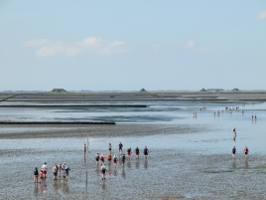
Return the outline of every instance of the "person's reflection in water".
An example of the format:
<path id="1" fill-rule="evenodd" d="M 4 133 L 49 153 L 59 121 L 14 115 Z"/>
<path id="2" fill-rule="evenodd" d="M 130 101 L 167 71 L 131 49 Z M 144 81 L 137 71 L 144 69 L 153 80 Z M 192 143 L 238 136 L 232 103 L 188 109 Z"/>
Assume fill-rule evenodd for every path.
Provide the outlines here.
<path id="1" fill-rule="evenodd" d="M 97 162 L 95 171 L 96 175 L 99 175 L 100 173 L 99 162 L 98 164 Z"/>
<path id="2" fill-rule="evenodd" d="M 129 158 L 127 162 L 127 166 L 130 170 L 131 168 L 131 160 Z"/>
<path id="3" fill-rule="evenodd" d="M 249 158 L 245 157 L 244 166 L 244 168 L 248 169 L 248 159 Z"/>
<path id="4" fill-rule="evenodd" d="M 137 159 L 135 163 L 137 170 L 139 167 L 139 160 Z"/>
<path id="5" fill-rule="evenodd" d="M 58 194 L 58 191 L 60 187 L 60 181 L 54 181 L 53 184 L 53 189 L 55 194 Z"/>
<path id="6" fill-rule="evenodd" d="M 67 181 L 64 181 L 63 184 L 62 192 L 65 194 L 68 194 L 69 192 L 69 186 Z"/>
<path id="7" fill-rule="evenodd" d="M 34 184 L 34 196 L 37 197 L 39 192 L 39 185 L 38 184 Z"/>
<path id="8" fill-rule="evenodd" d="M 116 167 L 113 172 L 114 176 L 116 177 L 118 175 Z"/>
<path id="9" fill-rule="evenodd" d="M 232 165 L 233 169 L 236 169 L 236 161 L 234 157 L 232 160 Z"/>
<path id="10" fill-rule="evenodd" d="M 105 180 L 105 179 L 102 180 L 102 185 L 101 186 L 102 192 L 105 192 L 103 193 L 101 194 L 105 196 L 106 187 Z M 104 199 L 105 199 L 105 198 L 104 197 Z"/>
<path id="11" fill-rule="evenodd" d="M 108 176 L 111 176 L 112 174 L 112 169 L 110 165 L 108 165 L 108 171 L 107 169 L 108 173 Z"/>
<path id="12" fill-rule="evenodd" d="M 46 193 L 46 189 L 47 185 L 46 184 L 46 180 L 44 180 L 46 179 L 42 180 L 42 183 L 41 181 L 39 192 L 42 193 Z"/>
<path id="13" fill-rule="evenodd" d="M 124 168 L 122 168 L 122 174 L 121 172 L 122 178 L 124 178 L 126 177 L 126 174 Z"/>
<path id="14" fill-rule="evenodd" d="M 146 169 L 147 171 L 148 167 L 148 160 L 146 158 L 144 161 L 144 169 Z"/>

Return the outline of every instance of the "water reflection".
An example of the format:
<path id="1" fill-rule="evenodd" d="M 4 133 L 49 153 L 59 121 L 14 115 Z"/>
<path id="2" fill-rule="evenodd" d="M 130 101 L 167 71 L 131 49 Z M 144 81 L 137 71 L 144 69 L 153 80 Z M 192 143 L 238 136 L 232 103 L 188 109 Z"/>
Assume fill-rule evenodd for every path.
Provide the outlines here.
<path id="1" fill-rule="evenodd" d="M 62 192 L 65 194 L 68 194 L 69 192 L 69 186 L 67 181 L 64 181 L 63 184 Z"/>
<path id="2" fill-rule="evenodd" d="M 148 167 L 148 159 L 145 159 L 144 162 L 144 169 L 146 169 L 147 171 Z"/>
<path id="3" fill-rule="evenodd" d="M 42 193 L 46 193 L 47 187 L 46 180 L 45 179 L 41 181 L 39 192 Z"/>
<path id="4" fill-rule="evenodd" d="M 37 197 L 39 192 L 39 185 L 38 184 L 34 184 L 34 196 Z"/>
<path id="5" fill-rule="evenodd" d="M 106 189 L 105 178 L 104 180 L 103 178 L 101 187 L 102 191 L 105 191 Z"/>
<path id="6" fill-rule="evenodd" d="M 118 174 L 116 168 L 115 168 L 113 172 L 114 176 L 116 177 Z"/>
<path id="7" fill-rule="evenodd" d="M 135 165 L 138 170 L 139 167 L 139 161 L 140 160 L 136 159 Z"/>
<path id="8" fill-rule="evenodd" d="M 124 178 L 126 177 L 126 174 L 123 166 L 122 170 L 122 174 L 121 172 L 122 178 Z"/>
<path id="9" fill-rule="evenodd" d="M 53 184 L 53 189 L 55 194 L 58 194 L 58 192 L 61 187 L 61 181 L 54 181 Z"/>
<path id="10" fill-rule="evenodd" d="M 130 170 L 131 168 L 131 162 L 130 158 L 127 162 L 127 166 Z"/>
<path id="11" fill-rule="evenodd" d="M 232 158 L 232 165 L 233 169 L 236 169 L 236 162 L 235 158 Z"/>
<path id="12" fill-rule="evenodd" d="M 244 166 L 245 169 L 248 169 L 248 159 L 249 158 L 245 157 Z"/>

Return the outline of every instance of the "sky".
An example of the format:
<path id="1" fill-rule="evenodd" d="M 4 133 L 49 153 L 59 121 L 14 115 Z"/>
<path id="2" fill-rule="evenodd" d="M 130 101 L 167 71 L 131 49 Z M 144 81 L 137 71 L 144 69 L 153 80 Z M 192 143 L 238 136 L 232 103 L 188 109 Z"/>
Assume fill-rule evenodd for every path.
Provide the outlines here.
<path id="1" fill-rule="evenodd" d="M 83 0 L 76 1 L 72 0 L 0 0 L 0 91 L 15 90 L 40 90 L 49 91 L 55 88 L 62 88 L 66 90 L 117 91 L 138 91 L 144 87 L 147 91 L 168 90 L 184 90 L 197 91 L 203 88 L 222 88 L 228 90 L 235 88 L 242 90 L 266 90 L 266 0 L 225 0 L 221 1 L 209 0 L 136 0 L 132 1 L 124 0 L 103 0 L 99 1 Z"/>

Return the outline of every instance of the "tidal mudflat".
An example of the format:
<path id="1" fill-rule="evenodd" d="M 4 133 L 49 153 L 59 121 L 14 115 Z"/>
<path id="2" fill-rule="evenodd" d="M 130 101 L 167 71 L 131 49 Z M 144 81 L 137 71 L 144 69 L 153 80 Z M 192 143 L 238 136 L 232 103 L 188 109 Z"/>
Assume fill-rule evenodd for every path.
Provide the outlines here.
<path id="1" fill-rule="evenodd" d="M 21 121 L 115 121 L 116 125 L 0 125 L 0 160 L 1 168 L 0 195 L 1 199 L 266 199 L 265 191 L 266 187 L 266 150 L 265 146 L 266 136 L 265 131 L 266 107 L 265 103 L 251 103 L 199 101 L 192 102 L 172 101 L 144 101 L 150 107 L 144 108 L 13 108 L 0 108 L 1 113 L 0 120 Z M 127 160 L 124 168 L 119 161 L 116 170 L 113 164 L 107 165 L 108 170 L 106 180 L 102 181 L 99 168 L 94 161 L 94 154 L 99 153 L 107 154 L 109 142 L 113 145 L 112 154 L 118 154 L 118 142 L 123 142 L 124 149 L 130 147 L 134 150 L 137 146 L 142 150 L 146 145 L 150 151 L 147 161 L 141 153 L 139 161 L 133 157 Z M 52 171 L 53 164 L 67 162 L 71 169 L 68 182 L 61 178 L 53 182 Z M 48 165 L 48 175 L 46 181 L 38 184 L 33 182 L 33 172 L 34 166 L 40 168 L 45 161 Z M 248 146 L 251 151 L 246 159 L 242 151 L 244 146 Z M 236 159 L 231 158 L 231 150 L 234 145 L 237 149 Z M 83 145 L 88 142 L 88 151 L 86 155 L 83 154 Z M 101 102 L 105 104 L 109 103 L 125 104 L 129 102 Z M 233 137 L 232 128 L 236 128 L 237 136 Z M 230 107 L 233 111 L 224 111 L 224 107 Z M 250 117 L 255 114 L 259 117 L 255 120 Z M 143 104 L 143 102 L 130 102 L 130 104 Z M 4 104 L 19 103 L 9 101 Z M 72 103 L 83 104 L 79 100 Z M 48 102 L 42 99 L 41 105 Z M 69 101 L 59 102 L 65 105 Z M 54 100 L 48 104 L 55 104 Z M 24 100 L 23 104 L 30 104 Z M 239 106 L 239 110 L 234 109 Z M 30 102 L 32 105 L 33 97 Z"/>

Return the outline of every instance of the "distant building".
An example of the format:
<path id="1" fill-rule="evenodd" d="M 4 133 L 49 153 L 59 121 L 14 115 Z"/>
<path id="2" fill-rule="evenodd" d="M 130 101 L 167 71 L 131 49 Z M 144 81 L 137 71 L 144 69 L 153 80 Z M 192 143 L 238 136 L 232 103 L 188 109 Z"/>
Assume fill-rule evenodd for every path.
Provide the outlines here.
<path id="1" fill-rule="evenodd" d="M 238 88 L 234 88 L 234 89 L 231 90 L 233 91 L 239 91 L 239 89 Z"/>
<path id="2" fill-rule="evenodd" d="M 141 92 L 145 92 L 147 91 L 143 88 L 139 91 Z"/>
<path id="3" fill-rule="evenodd" d="M 54 92 L 67 92 L 65 89 L 61 88 L 55 88 L 51 91 Z"/>
<path id="4" fill-rule="evenodd" d="M 203 88 L 199 91 L 204 92 L 207 90 L 204 88 Z"/>

